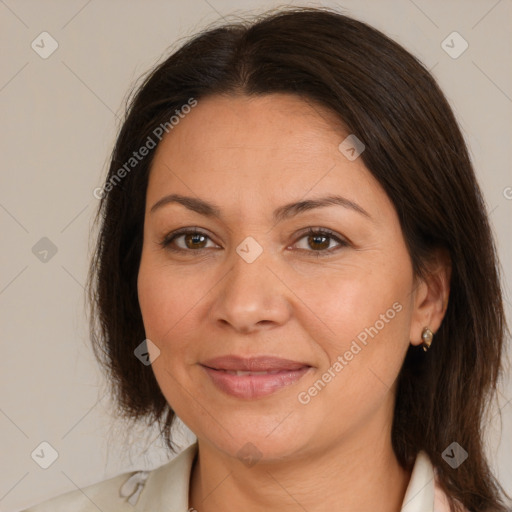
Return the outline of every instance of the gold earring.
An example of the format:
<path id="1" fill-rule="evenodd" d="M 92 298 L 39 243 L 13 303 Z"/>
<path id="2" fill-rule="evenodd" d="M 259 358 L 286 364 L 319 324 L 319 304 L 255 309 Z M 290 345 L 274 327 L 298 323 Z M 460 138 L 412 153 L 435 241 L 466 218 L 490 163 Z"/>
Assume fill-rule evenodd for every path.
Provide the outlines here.
<path id="1" fill-rule="evenodd" d="M 426 352 L 430 347 L 433 340 L 433 336 L 434 336 L 433 332 L 427 327 L 425 327 L 422 332 L 421 339 L 422 337 L 423 342 L 421 346 L 422 346 L 424 351 Z"/>

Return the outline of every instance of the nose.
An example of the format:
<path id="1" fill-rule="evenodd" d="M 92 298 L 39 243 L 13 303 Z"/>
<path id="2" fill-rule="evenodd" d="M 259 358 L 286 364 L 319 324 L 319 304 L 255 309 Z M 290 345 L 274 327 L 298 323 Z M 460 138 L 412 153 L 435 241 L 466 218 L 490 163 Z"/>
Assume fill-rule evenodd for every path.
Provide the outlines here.
<path id="1" fill-rule="evenodd" d="M 264 329 L 270 329 L 286 323 L 291 315 L 291 305 L 288 295 L 290 293 L 279 277 L 278 266 L 272 263 L 272 258 L 266 257 L 265 250 L 255 261 L 248 263 L 233 250 L 232 265 L 224 278 L 215 289 L 216 294 L 212 304 L 210 315 L 216 325 L 225 328 L 230 327 L 238 332 L 246 334 Z"/>

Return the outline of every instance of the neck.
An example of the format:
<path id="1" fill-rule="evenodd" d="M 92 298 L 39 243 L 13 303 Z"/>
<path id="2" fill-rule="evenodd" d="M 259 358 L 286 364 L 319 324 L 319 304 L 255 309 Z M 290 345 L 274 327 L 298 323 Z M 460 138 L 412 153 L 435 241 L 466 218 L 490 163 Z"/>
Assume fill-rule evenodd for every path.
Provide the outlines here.
<path id="1" fill-rule="evenodd" d="M 199 452 L 191 474 L 188 505 L 199 512 L 212 512 L 220 510 L 227 510 L 296 512 L 300 508 L 309 512 L 343 509 L 358 512 L 377 510 L 384 512 L 398 512 L 401 508 L 411 472 L 403 469 L 398 462 L 392 449 L 390 436 L 383 435 L 382 430 L 372 437 L 373 442 L 368 442 L 368 437 L 360 431 L 350 438 L 345 438 L 335 446 L 296 458 L 292 461 L 261 461 L 248 469 L 240 461 L 221 452 L 210 444 L 199 441 Z"/>

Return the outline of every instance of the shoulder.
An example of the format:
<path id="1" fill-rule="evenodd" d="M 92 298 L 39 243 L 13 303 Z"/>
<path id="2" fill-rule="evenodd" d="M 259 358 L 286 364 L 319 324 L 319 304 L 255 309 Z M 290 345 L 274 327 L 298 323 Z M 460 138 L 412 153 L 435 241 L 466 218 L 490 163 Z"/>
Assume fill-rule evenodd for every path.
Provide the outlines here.
<path id="1" fill-rule="evenodd" d="M 188 496 L 188 489 L 190 470 L 198 446 L 194 443 L 169 462 L 155 469 L 128 472 L 86 487 L 69 492 L 48 500 L 24 510 L 22 512 L 85 512 L 97 512 L 101 510 L 107 512 L 123 512 L 146 511 L 161 503 L 172 505 L 185 501 Z"/>
<path id="2" fill-rule="evenodd" d="M 74 490 L 50 499 L 27 509 L 22 512 L 67 512 L 72 509 L 75 512 L 96 512 L 99 510 L 107 510 L 110 512 L 122 512 L 130 510 L 133 512 L 133 507 L 129 502 L 130 496 L 134 494 L 144 481 L 150 472 L 144 471 L 135 471 L 121 474 L 117 476 L 86 487 L 81 489 Z"/>

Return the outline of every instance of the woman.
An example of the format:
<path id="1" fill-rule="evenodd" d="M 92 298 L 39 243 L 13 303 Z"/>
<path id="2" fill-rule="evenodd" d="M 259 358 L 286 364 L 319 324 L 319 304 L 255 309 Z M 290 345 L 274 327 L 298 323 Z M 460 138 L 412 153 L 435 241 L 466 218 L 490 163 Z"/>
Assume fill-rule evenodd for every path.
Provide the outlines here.
<path id="1" fill-rule="evenodd" d="M 130 472 L 28 509 L 33 512 L 61 510 L 194 510 L 205 512 L 220 510 L 330 510 L 399 512 L 506 511 L 501 488 L 489 469 L 482 442 L 485 413 L 500 374 L 505 325 L 496 254 L 483 202 L 464 141 L 450 107 L 430 73 L 402 47 L 368 25 L 325 9 L 288 9 L 245 24 L 228 25 L 199 34 L 151 72 L 133 99 L 116 144 L 105 186 L 95 192 L 101 199 L 101 228 L 90 276 L 92 304 L 98 326 L 94 346 L 112 381 L 118 402 L 127 419 L 159 422 L 168 447 L 172 450 L 171 425 L 178 415 L 197 436 L 197 441 L 167 464 L 152 471 Z"/>

